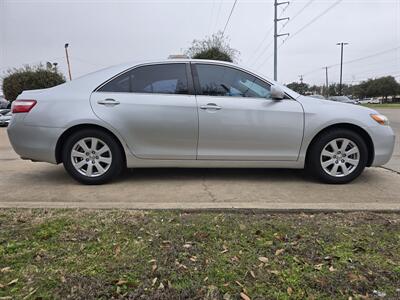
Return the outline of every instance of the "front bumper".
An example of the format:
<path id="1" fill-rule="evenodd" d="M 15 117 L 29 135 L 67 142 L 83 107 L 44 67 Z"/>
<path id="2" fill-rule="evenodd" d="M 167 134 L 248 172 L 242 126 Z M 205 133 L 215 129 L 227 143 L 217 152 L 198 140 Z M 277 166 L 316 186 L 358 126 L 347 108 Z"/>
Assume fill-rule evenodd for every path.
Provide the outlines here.
<path id="1" fill-rule="evenodd" d="M 372 166 L 380 166 L 386 164 L 391 158 L 393 153 L 395 142 L 395 135 L 391 127 L 387 126 L 377 125 L 378 126 L 371 127 L 370 130 L 371 137 L 374 145 L 374 158 Z"/>
<path id="2" fill-rule="evenodd" d="M 22 123 L 24 122 L 15 122 L 11 121 L 7 129 L 9 139 L 14 150 L 21 158 L 30 160 L 47 162 L 56 164 L 56 158 L 55 151 L 57 142 L 63 131 L 63 128 L 38 127 L 34 126 L 27 126 Z"/>

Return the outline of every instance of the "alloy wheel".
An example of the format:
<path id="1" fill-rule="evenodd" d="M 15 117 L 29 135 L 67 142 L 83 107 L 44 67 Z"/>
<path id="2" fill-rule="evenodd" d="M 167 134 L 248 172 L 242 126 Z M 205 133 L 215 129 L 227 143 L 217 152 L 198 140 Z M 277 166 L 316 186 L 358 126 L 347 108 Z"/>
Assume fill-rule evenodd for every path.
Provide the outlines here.
<path id="1" fill-rule="evenodd" d="M 358 147 L 354 142 L 349 139 L 345 138 L 336 138 L 325 145 L 321 153 L 320 158 L 320 162 L 322 167 L 325 172 L 331 176 L 336 177 L 343 177 L 348 175 L 352 173 L 357 167 L 360 161 L 360 151 Z"/>
<path id="2" fill-rule="evenodd" d="M 105 142 L 98 138 L 92 137 L 85 137 L 76 142 L 72 148 L 71 153 L 71 161 L 74 168 L 81 174 L 88 177 L 97 177 L 102 175 L 106 173 L 110 167 L 112 162 L 112 155 L 111 151 L 109 147 Z"/>

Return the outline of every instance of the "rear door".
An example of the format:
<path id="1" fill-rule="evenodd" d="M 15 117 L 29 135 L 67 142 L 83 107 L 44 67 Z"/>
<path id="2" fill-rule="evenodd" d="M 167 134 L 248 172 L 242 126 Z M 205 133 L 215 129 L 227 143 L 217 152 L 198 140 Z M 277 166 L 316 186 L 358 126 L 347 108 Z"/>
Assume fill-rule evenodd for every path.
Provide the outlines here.
<path id="1" fill-rule="evenodd" d="M 198 133 L 198 121 L 196 101 L 195 96 L 191 94 L 192 85 L 188 78 L 190 70 L 187 63 L 167 63 L 165 64 L 155 64 L 138 66 L 114 78 L 96 90 L 91 97 L 91 105 L 96 115 L 116 129 L 124 138 L 134 155 L 141 158 L 154 159 L 196 159 L 196 153 Z"/>
<path id="2" fill-rule="evenodd" d="M 240 69 L 224 65 L 199 63 L 192 63 L 193 73 L 195 81 L 198 105 L 199 121 L 198 159 L 205 160 L 259 160 L 282 161 L 295 161 L 298 157 L 303 135 L 303 121 L 304 115 L 302 107 L 298 102 L 292 99 L 274 100 L 270 97 L 270 84 Z"/>

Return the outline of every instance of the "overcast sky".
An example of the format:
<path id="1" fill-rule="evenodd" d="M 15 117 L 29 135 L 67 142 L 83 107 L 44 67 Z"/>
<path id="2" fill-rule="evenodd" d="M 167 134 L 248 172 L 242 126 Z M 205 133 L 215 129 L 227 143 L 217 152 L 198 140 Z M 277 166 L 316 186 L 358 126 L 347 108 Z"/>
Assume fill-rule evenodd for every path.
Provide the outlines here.
<path id="1" fill-rule="evenodd" d="M 160 0 L 156 1 L 88 0 L 59 0 L 37 1 L 0 0 L 0 75 L 8 68 L 47 61 L 58 62 L 61 71 L 66 75 L 66 64 L 64 52 L 64 43 L 69 42 L 73 77 L 115 64 L 137 60 L 166 58 L 170 54 L 180 53 L 190 45 L 193 39 L 200 39 L 224 28 L 234 0 L 184 0 L 180 1 Z M 393 75 L 400 81 L 400 0 L 292 0 L 284 12 L 285 5 L 280 6 L 279 15 L 292 18 L 280 33 L 290 32 L 291 36 L 279 49 L 278 80 L 285 83 L 299 80 L 299 75 L 304 75 L 304 82 L 322 84 L 325 80 L 324 66 L 337 65 L 340 61 L 340 48 L 335 43 L 343 41 L 349 43 L 344 52 L 344 62 L 380 53 L 371 57 L 344 65 L 344 81 L 350 83 L 376 76 Z M 240 51 L 238 63 L 252 68 L 271 78 L 273 74 L 273 49 L 272 45 L 273 0 L 238 0 L 226 30 L 231 46 Z M 339 66 L 329 68 L 329 82 L 339 82 Z M 281 22 L 279 29 L 286 23 Z"/>

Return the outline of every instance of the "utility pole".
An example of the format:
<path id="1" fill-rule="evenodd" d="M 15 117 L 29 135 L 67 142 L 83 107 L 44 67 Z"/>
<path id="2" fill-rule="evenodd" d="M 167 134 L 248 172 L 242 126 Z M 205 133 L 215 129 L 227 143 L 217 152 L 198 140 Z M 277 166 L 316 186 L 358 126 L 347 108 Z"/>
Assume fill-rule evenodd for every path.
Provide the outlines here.
<path id="1" fill-rule="evenodd" d="M 280 5 L 289 4 L 289 1 L 282 2 L 278 2 L 278 0 L 275 0 L 274 5 L 274 80 L 277 81 L 277 62 L 278 56 L 277 58 L 277 53 L 278 45 L 277 47 L 278 37 L 285 36 L 289 35 L 289 33 L 282 34 L 278 34 L 278 22 L 285 20 L 289 20 L 289 18 L 287 17 L 278 19 L 278 6 Z"/>
<path id="2" fill-rule="evenodd" d="M 65 45 L 65 50 L 67 63 L 68 69 L 69 78 L 70 82 L 72 80 L 71 71 L 69 58 L 68 53 L 68 48 L 69 44 L 67 42 Z"/>
<path id="3" fill-rule="evenodd" d="M 328 67 L 325 67 L 326 83 L 326 98 L 330 97 L 329 96 L 329 89 L 328 74 Z"/>
<path id="4" fill-rule="evenodd" d="M 342 83 L 343 67 L 343 47 L 346 45 L 348 45 L 348 43 L 342 42 L 336 44 L 340 46 L 341 46 L 341 61 L 340 66 L 341 64 L 340 71 L 340 81 L 339 90 L 339 94 L 342 95 Z"/>

